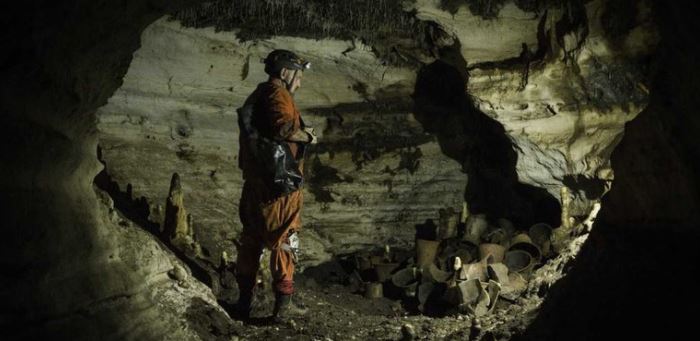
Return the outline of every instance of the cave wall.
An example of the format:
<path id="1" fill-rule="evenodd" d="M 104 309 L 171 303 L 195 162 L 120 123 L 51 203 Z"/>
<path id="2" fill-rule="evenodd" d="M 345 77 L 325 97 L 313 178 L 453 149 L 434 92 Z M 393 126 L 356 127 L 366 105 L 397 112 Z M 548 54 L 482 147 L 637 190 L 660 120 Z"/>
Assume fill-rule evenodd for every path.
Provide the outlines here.
<path id="1" fill-rule="evenodd" d="M 523 45 L 519 57 L 494 63 L 478 63 L 470 67 L 469 92 L 475 99 L 477 107 L 490 117 L 502 124 L 518 155 L 516 168 L 520 182 L 543 188 L 560 200 L 561 187 L 566 186 L 573 196 L 569 214 L 573 216 L 584 217 L 609 188 L 614 178 L 614 171 L 609 162 L 610 154 L 623 136 L 624 126 L 647 106 L 649 84 L 647 60 L 657 41 L 657 30 L 652 20 L 649 2 L 640 2 L 628 9 L 633 21 L 624 37 L 616 37 L 604 23 L 615 7 L 606 2 L 592 1 L 585 3 L 572 3 L 561 8 L 551 8 L 539 18 L 538 41 L 534 44 Z"/>
<path id="2" fill-rule="evenodd" d="M 166 273 L 179 263 L 150 236 L 138 229 L 125 227 L 110 219 L 109 200 L 98 200 L 98 193 L 93 188 L 93 179 L 101 167 L 96 157 L 97 138 L 94 113 L 120 85 L 131 59 L 131 53 L 138 48 L 140 32 L 167 9 L 164 1 L 129 1 L 109 4 L 90 1 L 45 3 L 24 2 L 10 10 L 3 5 L 2 39 L 6 53 L 0 62 L 2 73 L 0 91 L 1 120 L 0 147 L 2 156 L 0 202 L 4 208 L 2 257 L 0 325 L 5 339 L 162 339 L 167 336 L 185 339 L 197 339 L 199 335 L 190 328 L 184 316 L 193 298 L 215 305 L 212 293 L 200 283 L 188 279 L 190 290 L 179 288 Z"/>

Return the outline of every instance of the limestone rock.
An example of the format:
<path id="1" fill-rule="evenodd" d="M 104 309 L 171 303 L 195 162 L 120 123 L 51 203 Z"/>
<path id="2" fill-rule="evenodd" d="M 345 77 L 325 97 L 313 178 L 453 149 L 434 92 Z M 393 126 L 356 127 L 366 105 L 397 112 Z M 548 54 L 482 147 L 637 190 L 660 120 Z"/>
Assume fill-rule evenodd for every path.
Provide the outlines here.
<path id="1" fill-rule="evenodd" d="M 633 119 L 646 106 L 648 92 L 646 75 L 638 64 L 653 49 L 656 33 L 648 13 L 648 2 L 638 2 L 637 26 L 624 43 L 638 48 L 616 49 L 604 30 L 601 17 L 605 11 L 605 1 L 592 1 L 584 5 L 574 6 L 566 13 L 561 10 L 550 10 L 543 19 L 544 29 L 552 41 L 539 41 L 539 48 L 547 46 L 552 56 L 536 65 L 524 60 L 506 67 L 494 67 L 484 64 L 471 65 L 468 90 L 480 110 L 502 124 L 518 155 L 516 167 L 519 181 L 547 189 L 552 196 L 559 198 L 561 184 L 571 188 L 574 203 L 570 208 L 570 215 L 586 215 L 592 208 L 594 199 L 599 199 L 610 187 L 613 175 L 609 160 L 612 151 L 622 137 L 625 123 Z M 556 25 L 567 21 L 574 28 L 567 31 L 556 31 Z"/>

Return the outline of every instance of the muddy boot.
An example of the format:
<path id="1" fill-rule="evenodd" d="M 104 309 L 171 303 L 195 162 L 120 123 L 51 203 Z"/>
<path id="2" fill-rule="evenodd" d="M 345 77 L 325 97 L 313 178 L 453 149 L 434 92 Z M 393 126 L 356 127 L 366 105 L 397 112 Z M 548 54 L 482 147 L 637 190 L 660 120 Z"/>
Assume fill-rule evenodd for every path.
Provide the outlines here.
<path id="1" fill-rule="evenodd" d="M 292 303 L 291 300 L 292 295 L 287 295 L 276 293 L 276 298 L 272 318 L 272 323 L 285 323 L 289 321 L 290 317 L 302 315 L 306 314 L 307 309 L 298 306 Z"/>

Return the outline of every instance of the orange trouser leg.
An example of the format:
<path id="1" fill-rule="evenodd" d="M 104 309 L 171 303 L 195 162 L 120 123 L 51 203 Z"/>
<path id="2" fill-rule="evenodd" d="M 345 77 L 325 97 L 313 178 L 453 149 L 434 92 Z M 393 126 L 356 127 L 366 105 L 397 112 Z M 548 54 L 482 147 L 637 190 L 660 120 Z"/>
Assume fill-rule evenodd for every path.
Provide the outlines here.
<path id="1" fill-rule="evenodd" d="M 292 252 L 282 249 L 281 247 L 272 249 L 270 260 L 270 267 L 272 274 L 272 280 L 275 291 L 286 295 L 290 295 L 294 292 L 293 283 L 293 278 L 295 267 Z M 280 242 L 288 242 L 286 236 Z"/>
<path id="2" fill-rule="evenodd" d="M 294 293 L 293 284 L 293 276 L 295 268 L 292 252 L 283 248 L 282 244 L 288 243 L 288 237 L 291 230 L 298 231 L 301 225 L 300 215 L 302 202 L 302 191 L 297 191 L 276 199 L 272 203 L 265 205 L 261 208 L 265 221 L 266 231 L 266 246 L 271 249 L 270 267 L 272 274 L 273 286 L 276 292 L 287 295 Z"/>
<path id="3" fill-rule="evenodd" d="M 292 253 L 282 247 L 282 243 L 288 243 L 288 237 L 290 230 L 298 231 L 301 225 L 300 213 L 303 199 L 301 191 L 297 191 L 284 196 L 271 199 L 264 184 L 258 181 L 247 180 L 244 185 L 241 201 L 239 208 L 244 229 L 240 239 L 241 244 L 237 264 L 237 280 L 241 290 L 251 289 L 255 282 L 255 276 L 259 267 L 260 254 L 263 246 L 271 249 L 270 266 L 274 290 L 280 293 L 288 295 L 293 293 L 293 275 L 295 267 Z"/>

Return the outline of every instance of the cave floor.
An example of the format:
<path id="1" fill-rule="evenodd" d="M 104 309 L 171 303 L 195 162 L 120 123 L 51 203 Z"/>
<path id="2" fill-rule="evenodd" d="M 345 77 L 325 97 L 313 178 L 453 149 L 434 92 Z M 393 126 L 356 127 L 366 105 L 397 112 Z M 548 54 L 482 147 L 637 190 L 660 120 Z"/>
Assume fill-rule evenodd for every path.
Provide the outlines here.
<path id="1" fill-rule="evenodd" d="M 293 316 L 287 323 L 276 325 L 268 323 L 266 318 L 272 313 L 273 295 L 269 292 L 257 296 L 253 306 L 251 322 L 245 323 L 236 320 L 224 331 L 209 327 L 210 335 L 202 335 L 204 339 L 231 340 L 255 340 L 274 339 L 297 340 L 431 340 L 437 339 L 459 340 L 482 339 L 489 331 L 501 324 L 506 323 L 516 328 L 523 321 L 511 318 L 523 310 L 523 305 L 528 303 L 513 304 L 502 302 L 491 315 L 480 318 L 477 324 L 469 315 L 454 315 L 442 317 L 432 317 L 421 314 L 405 304 L 406 300 L 383 298 L 370 299 L 365 297 L 352 285 L 320 283 L 310 276 L 302 275 L 297 277 L 297 291 L 293 300 L 298 305 L 307 309 L 306 314 Z M 500 332 L 496 339 L 511 337 Z M 497 328 L 505 331 L 511 328 Z"/>
<path id="2" fill-rule="evenodd" d="M 253 320 L 260 323 L 241 324 L 236 329 L 242 339 L 264 339 L 268 338 L 298 340 L 397 340 L 402 338 L 401 327 L 408 324 L 414 328 L 417 339 L 431 339 L 456 334 L 462 335 L 459 339 L 464 339 L 465 335 L 459 332 L 469 333 L 471 322 L 467 317 L 456 317 L 434 318 L 420 315 L 412 315 L 402 306 L 401 301 L 386 298 L 368 299 L 357 293 L 350 292 L 349 287 L 338 285 L 319 287 L 310 278 L 298 291 L 294 298 L 297 303 L 307 309 L 306 314 L 294 317 L 285 325 L 265 325 L 263 319 L 271 314 L 273 302 L 271 293 L 266 301 L 258 302 L 253 312 Z"/>

